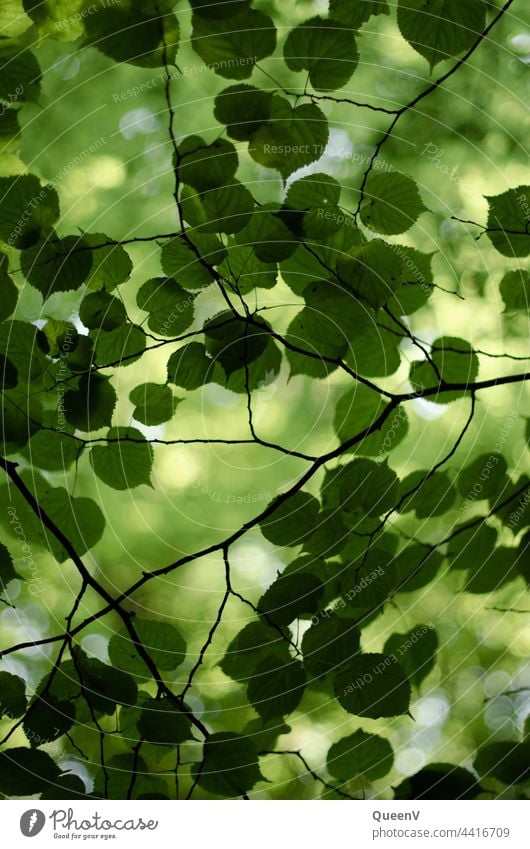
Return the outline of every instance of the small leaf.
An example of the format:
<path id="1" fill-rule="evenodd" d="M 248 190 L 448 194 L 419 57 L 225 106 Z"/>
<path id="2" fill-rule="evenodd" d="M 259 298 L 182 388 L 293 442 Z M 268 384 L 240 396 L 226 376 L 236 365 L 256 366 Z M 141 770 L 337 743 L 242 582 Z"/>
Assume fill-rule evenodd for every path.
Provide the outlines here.
<path id="1" fill-rule="evenodd" d="M 61 702 L 48 695 L 42 697 L 38 696 L 31 704 L 23 724 L 24 732 L 32 748 L 52 742 L 68 732 L 74 723 L 76 715 L 75 705 L 70 702 Z"/>
<path id="2" fill-rule="evenodd" d="M 205 346 L 201 343 L 193 342 L 183 346 L 172 354 L 167 365 L 168 382 L 190 391 L 198 388 L 214 379 L 215 362 L 206 354 Z"/>
<path id="3" fill-rule="evenodd" d="M 302 640 L 302 649 L 304 666 L 311 677 L 317 678 L 337 670 L 351 659 L 360 649 L 360 634 L 354 619 L 340 618 L 336 614 L 322 613 L 317 621 L 305 633 Z"/>
<path id="4" fill-rule="evenodd" d="M 95 446 L 90 453 L 90 460 L 93 470 L 102 481 L 112 488 L 119 490 L 131 489 L 142 484 L 150 485 L 150 478 L 153 461 L 153 449 L 141 432 L 133 428 L 116 427 L 109 430 L 106 437 L 108 441 L 105 446 Z"/>
<path id="5" fill-rule="evenodd" d="M 408 712 L 410 699 L 410 684 L 402 667 L 391 657 L 380 654 L 365 654 L 354 657 L 348 666 L 335 677 L 334 686 L 336 697 L 344 709 L 354 715 L 368 717 L 374 719 L 397 716 Z"/>
<path id="6" fill-rule="evenodd" d="M 129 279 L 133 269 L 132 261 L 123 247 L 118 244 L 104 244 L 113 241 L 103 233 L 83 233 L 83 238 L 86 244 L 97 249 L 92 251 L 93 259 L 92 268 L 86 282 L 90 289 L 96 291 L 102 290 L 111 291 Z"/>
<path id="7" fill-rule="evenodd" d="M 483 791 L 474 775 L 469 771 L 461 767 L 446 763 L 432 763 L 405 780 L 394 789 L 395 800 L 465 800 L 476 799 Z"/>
<path id="8" fill-rule="evenodd" d="M 192 774 L 198 781 L 199 786 L 214 794 L 231 798 L 247 793 L 259 780 L 264 780 L 259 768 L 256 747 L 250 738 L 228 732 L 221 732 L 209 735 L 204 744 L 202 765 L 196 765 L 192 770 Z"/>
<path id="9" fill-rule="evenodd" d="M 77 554 L 81 555 L 94 546 L 102 537 L 105 526 L 105 519 L 98 504 L 91 499 L 83 497 L 72 498 L 65 488 L 59 487 L 48 490 L 41 498 L 41 506 L 67 538 L 74 548 Z M 63 562 L 69 556 L 63 547 L 49 531 L 46 538 L 51 551 L 59 562 Z"/>
<path id="10" fill-rule="evenodd" d="M 173 416 L 179 399 L 175 398 L 170 388 L 166 384 L 144 383 L 134 388 L 129 395 L 129 400 L 136 406 L 132 416 L 138 421 L 149 426 L 158 425 L 170 420 Z"/>
<path id="11" fill-rule="evenodd" d="M 530 311 L 530 274 L 524 269 L 515 270 L 507 272 L 503 277 L 499 285 L 499 290 L 507 311 L 521 310 Z"/>
<path id="12" fill-rule="evenodd" d="M 195 296 L 181 288 L 177 282 L 171 278 L 152 278 L 142 285 L 137 295 L 137 303 L 139 307 L 149 313 L 148 324 L 150 330 L 164 336 L 176 336 L 186 330 L 193 321 Z"/>
<path id="13" fill-rule="evenodd" d="M 84 432 L 96 430 L 106 426 L 110 426 L 116 402 L 116 394 L 114 389 L 107 378 L 94 374 L 80 376 L 77 389 L 67 391 L 64 396 L 65 418 L 72 426 Z"/>
<path id="14" fill-rule="evenodd" d="M 162 699 L 149 699 L 144 702 L 141 709 L 141 715 L 138 725 L 138 730 L 145 741 L 157 745 L 167 745 L 174 746 L 192 738 L 192 732 L 191 723 L 187 716 L 172 702 L 168 698 Z"/>
<path id="15" fill-rule="evenodd" d="M 174 64 L 179 42 L 179 24 L 177 19 L 171 12 L 173 4 L 149 1 L 142 3 L 141 10 L 133 0 L 115 0 L 113 4 L 96 6 L 94 11 L 83 18 L 86 31 L 86 44 L 91 45 L 116 62 L 125 62 L 142 67 L 151 68 Z"/>
<path id="16" fill-rule="evenodd" d="M 343 738 L 331 746 L 327 755 L 327 766 L 329 773 L 340 781 L 348 781 L 360 777 L 370 781 L 380 778 L 388 773 L 392 767 L 394 759 L 394 755 L 392 747 L 386 739 L 377 735 L 367 733 L 360 729 L 354 733 Z"/>
<path id="17" fill-rule="evenodd" d="M 38 177 L 31 174 L 4 177 L 0 177 L 0 196 L 2 200 L 0 212 L 0 239 L 5 242 L 17 248 L 23 248 L 36 243 L 40 236 L 42 229 L 47 229 L 53 226 L 59 217 L 59 199 L 56 191 L 49 185 L 42 186 Z M 17 86 L 13 86 L 10 91 L 14 92 Z M 22 215 L 25 211 L 27 214 L 22 221 Z M 4 68 L 0 53 L 0 63 Z M 6 78 L 2 74 L 2 82 Z M 16 53 L 20 53 L 19 47 Z"/>
<path id="18" fill-rule="evenodd" d="M 107 292 L 102 291 L 88 294 L 82 301 L 79 308 L 79 316 L 84 325 L 89 329 L 101 329 L 107 331 L 114 329 L 122 325 L 126 322 L 127 317 L 125 308 L 121 300 L 108 294 Z"/>
<path id="19" fill-rule="evenodd" d="M 499 253 L 510 258 L 528 256 L 530 252 L 530 186 L 519 186 L 496 196 L 485 196 L 489 206 L 487 225 L 489 238 L 493 245 Z"/>
<path id="20" fill-rule="evenodd" d="M 0 751 L 0 791 L 5 797 L 20 796 L 29 796 L 42 792 L 47 782 L 52 782 L 58 777 L 60 772 L 59 768 L 49 755 L 39 750 L 19 747 Z"/>
<path id="21" fill-rule="evenodd" d="M 314 529 L 316 520 L 319 510 L 319 503 L 315 497 L 305 492 L 298 492 L 282 503 L 265 519 L 260 524 L 260 529 L 267 540 L 275 545 L 282 546 L 295 546 L 304 542 Z"/>
<path id="22" fill-rule="evenodd" d="M 179 632 L 173 625 L 160 621 L 135 617 L 134 626 L 141 642 L 158 668 L 164 671 L 173 670 L 184 662 L 186 650 L 186 644 Z M 137 651 L 128 631 L 122 630 L 111 638 L 109 645 L 109 656 L 112 663 L 115 667 L 126 670 L 135 675 L 142 676 L 151 676 L 150 672 Z"/>
<path id="23" fill-rule="evenodd" d="M 211 20 L 203 15 L 193 14 L 193 29 L 191 41 L 193 49 L 214 72 L 224 78 L 242 80 L 250 77 L 257 62 L 274 52 L 276 44 L 276 29 L 270 17 L 257 10 L 245 8 L 230 15 L 226 22 L 222 19 Z"/>
<path id="24" fill-rule="evenodd" d="M 228 185 L 232 182 L 239 164 L 235 145 L 220 137 L 210 144 L 206 144 L 200 136 L 192 135 L 185 138 L 178 147 L 178 173 L 181 181 L 195 189 L 196 192 L 201 193 L 220 187 Z"/>
<path id="25" fill-rule="evenodd" d="M 437 386 L 440 381 L 439 374 L 445 383 L 471 384 L 476 380 L 479 369 L 479 360 L 471 345 L 466 340 L 456 337 L 443 336 L 436 339 L 432 344 L 430 357 L 435 368 L 426 360 L 416 362 L 412 364 L 410 372 L 410 381 L 414 389 L 419 391 L 423 389 Z M 451 391 L 445 391 L 437 395 L 429 396 L 429 400 L 438 403 L 444 404 L 465 396 L 466 389 Z"/>
<path id="26" fill-rule="evenodd" d="M 258 664 L 267 657 L 279 658 L 286 661 L 290 659 L 286 643 L 277 631 L 259 620 L 248 624 L 232 639 L 220 664 L 222 671 L 228 676 L 241 683 L 247 683 L 248 679 L 252 677 Z"/>
<path id="27" fill-rule="evenodd" d="M 417 688 L 434 667 L 438 648 L 438 638 L 434 628 L 424 625 L 417 625 L 409 632 L 392 634 L 385 643 L 383 650 L 384 654 L 395 658 L 404 669 L 410 681 Z"/>
<path id="28" fill-rule="evenodd" d="M 335 19 L 355 30 L 361 27 L 364 22 L 368 21 L 371 16 L 382 14 L 389 15 L 390 11 L 388 0 L 330 0 L 329 5 L 329 13 L 330 17 Z"/>
<path id="29" fill-rule="evenodd" d="M 403 513 L 414 510 L 418 518 L 426 518 L 443 515 L 450 509 L 456 498 L 456 492 L 450 478 L 446 472 L 435 472 L 430 474 L 426 471 L 417 471 L 411 473 L 401 481 L 401 499 L 410 492 L 400 505 L 399 511 Z"/>
<path id="30" fill-rule="evenodd" d="M 339 89 L 348 82 L 358 64 L 358 52 L 353 34 L 339 22 L 328 18 L 314 17 L 300 24 L 290 32 L 284 45 L 284 58 L 289 69 L 295 71 L 308 70 L 309 80 L 315 90 L 326 91 Z"/>
<path id="31" fill-rule="evenodd" d="M 298 705 L 303 695 L 306 682 L 306 675 L 300 662 L 291 660 L 287 663 L 281 663 L 274 657 L 267 657 L 259 663 L 248 683 L 247 696 L 249 701 L 264 721 L 285 716 L 293 712 Z"/>
<path id="32" fill-rule="evenodd" d="M 314 104 L 304 104 L 295 108 L 284 98 L 274 95 L 272 101 L 271 116 L 269 122 L 259 127 L 252 135 L 249 145 L 249 153 L 254 160 L 264 167 L 278 170 L 284 179 L 297 170 L 319 159 L 324 152 L 329 138 L 328 122 L 323 112 Z"/>
<path id="33" fill-rule="evenodd" d="M 487 744 L 481 747 L 478 752 L 473 765 L 482 778 L 494 778 L 510 786 L 530 781 L 530 742 L 499 741 Z"/>
<path id="34" fill-rule="evenodd" d="M 253 133 L 263 124 L 267 122 L 271 113 L 271 105 L 272 93 L 244 84 L 235 84 L 218 93 L 215 99 L 214 116 L 219 122 L 226 125 L 227 134 L 232 138 L 241 141 L 248 141 Z"/>
<path id="35" fill-rule="evenodd" d="M 21 257 L 21 269 L 28 282 L 38 290 L 46 299 L 55 293 L 76 290 L 85 282 L 92 268 L 93 257 L 82 237 L 72 236 L 61 238 L 51 236 L 22 251 Z"/>
<path id="36" fill-rule="evenodd" d="M 426 5 L 424 0 L 399 0 L 397 19 L 399 28 L 403 36 L 419 54 L 427 59 L 432 69 L 439 62 L 458 55 L 472 46 L 477 40 L 485 27 L 486 3 L 481 0 L 432 0 Z"/>
<path id="37" fill-rule="evenodd" d="M 180 285 L 186 289 L 196 290 L 204 288 L 212 283 L 214 278 L 208 268 L 201 260 L 210 266 L 219 264 L 226 255 L 226 251 L 217 237 L 212 235 L 195 233 L 193 238 L 197 243 L 197 254 L 186 242 L 182 237 L 178 236 L 165 243 L 162 249 L 161 261 L 164 273 L 175 280 Z"/>
<path id="38" fill-rule="evenodd" d="M 284 576 L 280 575 L 259 600 L 258 605 L 259 612 L 267 619 L 280 626 L 285 626 L 289 624 L 296 618 L 305 613 L 313 613 L 317 610 L 319 602 L 324 590 L 322 583 L 314 574 L 289 574 Z"/>
<path id="39" fill-rule="evenodd" d="M 386 235 L 393 235 L 403 233 L 411 227 L 426 208 L 421 199 L 416 183 L 409 177 L 403 174 L 394 172 L 390 173 L 375 174 L 370 177 L 366 186 L 365 195 L 361 209 L 361 219 L 364 225 L 370 229 Z"/>
<path id="40" fill-rule="evenodd" d="M 0 671 L 0 717 L 6 717 L 9 719 L 14 719 L 23 715 L 26 710 L 26 690 L 25 681 L 20 677 L 4 671 Z M 1 563 L 3 550 L 8 551 L 0 542 L 0 565 Z"/>

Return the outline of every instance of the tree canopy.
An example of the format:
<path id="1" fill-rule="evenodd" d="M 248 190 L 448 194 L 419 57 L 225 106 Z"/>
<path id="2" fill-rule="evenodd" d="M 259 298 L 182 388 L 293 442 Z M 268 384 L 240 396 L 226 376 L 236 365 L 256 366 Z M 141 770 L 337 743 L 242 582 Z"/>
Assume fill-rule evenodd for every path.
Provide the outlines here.
<path id="1" fill-rule="evenodd" d="M 335 0 L 286 4 L 272 0 L 96 0 L 11 0 L 0 4 L 0 309 L 1 425 L 0 794 L 51 799 L 300 798 L 345 799 L 528 798 L 528 602 L 530 522 L 528 355 L 530 199 L 525 123 L 530 41 L 523 0 L 396 0 Z"/>

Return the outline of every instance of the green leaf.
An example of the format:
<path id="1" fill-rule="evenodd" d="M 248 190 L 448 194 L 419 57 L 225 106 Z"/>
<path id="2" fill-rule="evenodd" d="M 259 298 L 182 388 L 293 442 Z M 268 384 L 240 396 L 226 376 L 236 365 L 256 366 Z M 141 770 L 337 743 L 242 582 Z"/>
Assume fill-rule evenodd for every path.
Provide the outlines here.
<path id="1" fill-rule="evenodd" d="M 0 322 L 4 321 L 11 316 L 17 304 L 18 298 L 18 290 L 10 276 L 7 273 L 8 262 L 7 255 L 0 252 Z"/>
<path id="2" fill-rule="evenodd" d="M 452 533 L 453 538 L 449 541 L 447 553 L 450 564 L 450 568 L 459 570 L 468 568 L 485 561 L 495 549 L 498 535 L 496 529 L 483 523 L 466 529 L 465 524 L 456 526 Z"/>
<path id="3" fill-rule="evenodd" d="M 377 310 L 386 304 L 394 295 L 400 283 L 400 278 L 402 271 L 402 263 L 395 246 L 390 245 L 377 238 L 370 242 L 350 250 L 346 256 L 339 257 L 337 267 L 341 280 L 360 300 Z"/>
<path id="4" fill-rule="evenodd" d="M 482 790 L 475 776 L 469 771 L 461 767 L 446 763 L 432 763 L 405 780 L 394 789 L 394 799 L 399 800 L 465 800 L 476 799 Z"/>
<path id="5" fill-rule="evenodd" d="M 141 709 L 141 715 L 138 725 L 138 729 L 144 741 L 158 745 L 177 745 L 192 738 L 192 729 L 190 720 L 172 701 L 167 698 L 161 699 L 149 699 L 144 702 Z"/>
<path id="6" fill-rule="evenodd" d="M 368 180 L 361 209 L 361 219 L 364 225 L 374 231 L 388 235 L 393 235 L 403 233 L 411 227 L 426 208 L 423 203 L 419 194 L 418 187 L 413 179 L 403 174 L 392 172 L 393 173 L 372 174 Z"/>
<path id="7" fill-rule="evenodd" d="M 185 138 L 179 145 L 177 162 L 178 173 L 181 181 L 195 189 L 196 192 L 201 193 L 230 184 L 234 178 L 238 165 L 238 157 L 235 146 L 230 142 L 222 138 L 218 138 L 210 144 L 206 144 L 200 136 L 192 135 Z"/>
<path id="8" fill-rule="evenodd" d="M 384 411 L 386 404 L 378 393 L 359 383 L 355 388 L 347 391 L 339 400 L 336 407 L 334 424 L 336 432 L 340 440 L 344 442 L 374 425 Z M 360 440 L 353 449 L 360 454 L 371 456 L 390 452 L 401 442 L 408 432 L 408 418 L 404 409 L 398 409 L 393 412 L 377 430 Z"/>
<path id="9" fill-rule="evenodd" d="M 97 503 L 91 499 L 83 497 L 72 498 L 64 488 L 60 487 L 48 490 L 42 497 L 40 502 L 43 509 L 61 530 L 79 555 L 83 554 L 95 545 L 102 537 L 105 526 L 105 518 Z M 58 561 L 62 562 L 69 557 L 63 547 L 50 532 L 47 532 L 48 545 Z"/>
<path id="10" fill-rule="evenodd" d="M 410 684 L 402 667 L 392 658 L 382 654 L 364 654 L 355 656 L 347 667 L 335 677 L 334 686 L 336 697 L 344 709 L 349 713 L 374 719 L 397 716 L 408 712 L 410 699 Z"/>
<path id="11" fill-rule="evenodd" d="M 122 325 L 126 322 L 127 318 L 126 310 L 121 300 L 108 294 L 106 291 L 89 293 L 82 301 L 79 308 L 79 316 L 84 325 L 90 330 L 97 329 L 101 329 L 107 331 L 112 330 Z"/>
<path id="12" fill-rule="evenodd" d="M 7 797 L 16 796 L 30 796 L 41 792 L 47 782 L 52 782 L 58 777 L 60 772 L 59 768 L 49 755 L 36 749 L 18 747 L 3 750 L 0 754 L 0 792 Z"/>
<path id="13" fill-rule="evenodd" d="M 247 225 L 238 233 L 236 238 L 237 242 L 243 245 L 252 247 L 257 258 L 264 263 L 273 263 L 280 262 L 291 256 L 298 246 L 298 241 L 284 223 L 276 209 L 273 205 L 262 205 L 259 210 L 250 219 Z M 229 259 L 227 265 L 231 264 Z"/>
<path id="14" fill-rule="evenodd" d="M 8 244 L 18 248 L 23 248 L 35 243 L 40 239 L 41 230 L 52 227 L 59 217 L 59 199 L 56 191 L 49 185 L 41 185 L 39 178 L 31 174 L 14 176 L 0 177 L 0 196 L 2 200 L 0 211 L 0 239 Z M 2 50 L 0 46 L 0 64 Z"/>
<path id="15" fill-rule="evenodd" d="M 347 781 L 360 777 L 370 781 L 380 778 L 388 773 L 393 766 L 394 756 L 392 747 L 386 739 L 374 734 L 367 733 L 360 729 L 354 733 L 343 738 L 331 746 L 327 755 L 327 770 L 340 781 Z"/>
<path id="16" fill-rule="evenodd" d="M 95 11 L 84 18 L 87 45 L 92 45 L 115 62 L 125 62 L 142 67 L 151 68 L 174 64 L 179 42 L 179 24 L 177 18 L 169 12 L 172 5 L 157 3 L 152 0 L 142 4 L 142 8 L 133 0 L 114 0 L 113 4 L 96 6 Z"/>
<path id="17" fill-rule="evenodd" d="M 12 556 L 6 546 L 0 542 L 0 585 L 3 590 L 10 581 L 20 577 L 17 573 L 14 568 Z M 0 686 L 0 694 L 3 688 Z"/>
<path id="18" fill-rule="evenodd" d="M 337 21 L 320 17 L 314 17 L 303 22 L 290 32 L 284 45 L 284 58 L 289 69 L 295 71 L 308 70 L 309 80 L 315 90 L 326 91 L 338 89 L 346 84 L 357 67 L 359 57 L 354 37 L 350 30 Z"/>
<path id="19" fill-rule="evenodd" d="M 78 289 L 86 280 L 92 268 L 93 257 L 82 237 L 72 236 L 61 238 L 51 236 L 22 251 L 21 257 L 21 269 L 28 282 L 40 292 L 45 300 L 56 292 L 64 292 Z"/>
<path id="20" fill-rule="evenodd" d="M 201 343 L 193 342 L 183 346 L 172 354 L 167 365 L 168 382 L 190 391 L 198 388 L 214 379 L 215 363 L 206 353 L 205 346 Z"/>
<path id="21" fill-rule="evenodd" d="M 216 233 L 233 234 L 242 229 L 248 222 L 254 207 L 254 199 L 246 187 L 238 181 L 234 179 L 230 185 L 218 187 L 202 194 L 195 193 L 190 187 L 184 186 L 181 193 L 181 206 L 184 218 L 193 228 L 197 228 L 201 234 L 206 233 Z"/>
<path id="22" fill-rule="evenodd" d="M 226 23 L 220 19 L 210 20 L 201 15 L 193 14 L 193 27 L 191 43 L 194 50 L 215 73 L 224 78 L 240 80 L 249 78 L 257 62 L 274 52 L 276 44 L 276 29 L 270 17 L 257 10 L 245 8 L 230 15 Z"/>
<path id="23" fill-rule="evenodd" d="M 403 513 L 414 510 L 418 518 L 426 518 L 443 515 L 450 509 L 456 498 L 456 491 L 447 473 L 438 471 L 431 474 L 427 471 L 419 470 L 410 474 L 401 481 L 401 496 L 404 500 L 400 505 L 399 510 Z"/>
<path id="24" fill-rule="evenodd" d="M 130 278 L 133 268 L 132 262 L 128 254 L 120 244 L 107 244 L 112 239 L 101 233 L 83 233 L 83 238 L 86 244 L 93 248 L 97 247 L 97 250 L 92 251 L 93 261 L 92 268 L 86 282 L 89 288 L 96 291 L 103 290 L 111 291 Z M 98 247 L 104 245 L 106 247 Z"/>
<path id="25" fill-rule="evenodd" d="M 115 754 L 108 758 L 105 765 L 105 772 L 100 768 L 96 773 L 93 792 L 96 798 L 104 798 L 120 800 L 128 799 L 130 792 L 132 799 L 142 798 L 142 794 L 157 794 L 153 798 L 167 798 L 167 783 L 159 776 L 149 774 L 148 767 L 144 759 L 136 753 L 127 752 L 119 754 Z M 137 775 L 132 793 L 131 791 L 133 774 Z"/>
<path id="26" fill-rule="evenodd" d="M 230 798 L 240 796 L 252 789 L 257 782 L 264 779 L 259 768 L 256 747 L 250 738 L 228 732 L 222 732 L 209 735 L 204 744 L 202 766 L 196 765 L 192 770 L 192 774 L 202 788 L 217 795 L 224 796 Z"/>
<path id="27" fill-rule="evenodd" d="M 267 168 L 279 170 L 284 180 L 295 171 L 319 159 L 325 150 L 329 135 L 327 118 L 315 104 L 305 104 L 293 108 L 287 100 L 275 95 L 272 100 L 271 117 L 269 122 L 261 126 L 253 133 L 249 145 L 249 153 L 257 163 Z"/>
<path id="28" fill-rule="evenodd" d="M 318 678 L 338 669 L 349 661 L 360 649 L 360 634 L 354 619 L 340 618 L 334 614 L 327 611 L 321 613 L 319 617 L 305 633 L 302 640 L 302 649 L 304 665 L 309 675 L 313 678 Z"/>
<path id="29" fill-rule="evenodd" d="M 135 406 L 133 417 L 138 421 L 149 426 L 159 425 L 171 419 L 180 400 L 175 398 L 170 388 L 165 384 L 145 383 L 137 386 L 129 393 L 129 399 Z"/>
<path id="30" fill-rule="evenodd" d="M 530 780 L 530 742 L 501 741 L 486 744 L 479 749 L 473 765 L 480 776 L 484 778 L 494 778 L 510 786 Z"/>
<path id="31" fill-rule="evenodd" d="M 194 240 L 197 244 L 197 252 L 180 236 L 176 237 L 165 243 L 162 249 L 161 261 L 164 273 L 175 280 L 186 289 L 201 289 L 211 284 L 214 279 L 210 271 L 203 262 L 212 265 L 218 265 L 226 257 L 226 251 L 217 237 L 209 234 L 193 233 Z"/>
<path id="32" fill-rule="evenodd" d="M 269 289 L 275 286 L 278 276 L 277 263 L 265 263 L 258 259 L 253 246 L 241 246 L 236 244 L 229 246 L 229 255 L 219 268 L 220 273 L 227 279 L 231 280 L 239 293 L 244 296 L 256 288 L 264 288 Z M 246 227 L 238 234 L 238 238 L 242 238 L 247 228 Z M 269 247 L 265 243 L 265 250 Z"/>
<path id="33" fill-rule="evenodd" d="M 349 517 L 379 516 L 393 507 L 396 502 L 399 488 L 399 479 L 393 470 L 389 468 L 386 462 L 380 463 L 364 458 L 355 460 L 340 469 L 340 491 L 341 509 Z"/>
<path id="34" fill-rule="evenodd" d="M 278 631 L 259 621 L 248 623 L 235 637 L 228 646 L 225 655 L 219 664 L 224 674 L 241 683 L 245 683 L 254 675 L 257 665 L 266 658 L 274 657 L 287 662 L 290 656 L 285 642 Z"/>
<path id="35" fill-rule="evenodd" d="M 291 183 L 285 198 L 284 207 L 288 209 L 306 211 L 315 208 L 336 207 L 339 202 L 341 193 L 341 186 L 334 178 L 322 172 L 317 172 L 305 176 Z"/>
<path id="36" fill-rule="evenodd" d="M 20 677 L 4 671 L 0 671 L 0 717 L 5 717 L 9 719 L 14 719 L 23 715 L 26 710 L 26 690 L 25 681 Z M 0 543 L 0 562 L 3 571 L 3 552 L 8 550 Z M 4 579 L 2 574 L 2 582 L 8 583 Z"/>
<path id="37" fill-rule="evenodd" d="M 64 396 L 65 419 L 74 427 L 82 431 L 87 432 L 110 426 L 116 402 L 116 393 L 108 378 L 93 374 L 80 376 L 77 389 L 68 390 Z"/>
<path id="38" fill-rule="evenodd" d="M 131 706 L 136 704 L 138 693 L 137 685 L 132 676 L 121 670 L 103 663 L 97 659 L 87 657 L 82 650 L 75 648 L 75 664 L 78 671 L 85 698 L 91 703 L 94 709 L 110 715 L 115 713 L 117 705 Z"/>
<path id="39" fill-rule="evenodd" d="M 151 485 L 150 479 L 153 461 L 153 448 L 140 431 L 134 428 L 116 427 L 110 429 L 106 435 L 107 445 L 93 447 L 90 453 L 91 466 L 99 479 L 114 489 L 120 490 L 131 489 L 142 484 Z"/>
<path id="40" fill-rule="evenodd" d="M 76 716 L 75 705 L 68 701 L 62 702 L 56 700 L 52 697 L 46 696 L 39 696 L 32 702 L 24 720 L 23 728 L 31 747 L 34 748 L 52 742 L 68 732 L 74 723 Z"/>
<path id="41" fill-rule="evenodd" d="M 314 529 L 316 520 L 319 510 L 319 501 L 307 492 L 298 492 L 279 505 L 271 514 L 260 523 L 260 529 L 267 540 L 277 546 L 295 546 L 304 542 Z"/>
<path id="42" fill-rule="evenodd" d="M 257 359 L 265 352 L 270 340 L 270 336 L 267 330 L 269 326 L 263 319 L 255 319 L 256 323 L 249 324 L 243 319 L 233 318 L 231 312 L 227 311 L 216 315 L 205 324 L 204 329 L 206 350 L 211 357 L 221 365 L 227 377 L 240 370 L 244 370 L 245 364 L 249 365 Z"/>
<path id="43" fill-rule="evenodd" d="M 462 496 L 473 501 L 489 498 L 497 493 L 502 486 L 508 467 L 504 456 L 496 452 L 482 454 L 461 471 L 457 479 L 457 487 Z"/>
<path id="44" fill-rule="evenodd" d="M 456 337 L 444 336 L 436 339 L 432 344 L 430 355 L 434 367 L 427 361 L 418 361 L 412 364 L 410 372 L 410 382 L 415 390 L 420 391 L 425 388 L 436 387 L 440 382 L 440 376 L 445 383 L 471 384 L 476 380 L 479 369 L 479 360 L 471 345 L 466 340 Z M 445 404 L 462 397 L 466 395 L 466 390 L 462 389 L 429 396 L 429 400 L 438 403 Z"/>
<path id="45" fill-rule="evenodd" d="M 476 594 L 490 593 L 495 591 L 518 578 L 520 574 L 517 561 L 518 557 L 518 549 L 501 546 L 485 555 L 484 559 L 480 559 L 474 555 L 468 558 L 469 572 L 464 591 Z"/>
<path id="46" fill-rule="evenodd" d="M 274 657 L 267 657 L 259 663 L 248 683 L 247 696 L 249 701 L 264 721 L 285 716 L 293 712 L 299 704 L 303 695 L 306 683 L 306 675 L 300 662 L 293 660 L 287 663 L 281 663 Z"/>
<path id="47" fill-rule="evenodd" d="M 94 347 L 93 359 L 96 365 L 106 367 L 110 365 L 121 366 L 129 366 L 138 360 L 146 348 L 146 335 L 140 327 L 128 323 L 109 331 L 101 330 L 90 331 L 89 335 Z"/>
<path id="48" fill-rule="evenodd" d="M 522 257 L 530 255 L 530 186 L 519 186 L 496 196 L 485 196 L 489 206 L 487 225 L 489 238 L 496 250 L 504 256 L 511 257 Z"/>
<path id="49" fill-rule="evenodd" d="M 521 310 L 530 311 L 530 274 L 524 269 L 515 270 L 507 272 L 503 277 L 499 285 L 499 290 L 507 311 Z"/>
<path id="50" fill-rule="evenodd" d="M 85 785 L 81 779 L 77 775 L 71 774 L 64 774 L 60 776 L 44 790 L 40 797 L 41 800 L 78 800 L 81 798 L 89 798 Z"/>
<path id="51" fill-rule="evenodd" d="M 51 430 L 39 430 L 33 434 L 23 452 L 31 464 L 37 468 L 48 471 L 55 471 L 66 470 L 75 462 L 81 451 L 82 443 L 65 432 Z"/>
<path id="52" fill-rule="evenodd" d="M 84 33 L 83 23 L 85 18 L 83 14 L 84 0 L 23 0 L 24 10 L 36 25 L 41 36 L 50 36 L 59 41 L 74 41 L 81 37 Z"/>
<path id="53" fill-rule="evenodd" d="M 390 312 L 395 315 L 409 315 L 418 310 L 427 303 L 433 292 L 431 263 L 433 254 L 426 254 L 408 246 L 393 245 L 402 262 L 401 284 L 387 305 Z"/>
<path id="54" fill-rule="evenodd" d="M 10 103 L 15 102 L 36 101 L 40 92 L 41 70 L 35 55 L 23 45 L 20 41 L 2 36 L 0 40 L 0 65 L 2 73 L 0 77 L 0 99 Z M 1 188 L 0 195 L 4 195 Z"/>
<path id="55" fill-rule="evenodd" d="M 355 30 L 361 27 L 364 22 L 368 21 L 371 16 L 382 14 L 389 15 L 390 11 L 388 0 L 330 0 L 329 5 L 329 13 L 330 17 L 339 21 Z"/>
<path id="56" fill-rule="evenodd" d="M 257 88 L 246 84 L 237 84 L 228 87 L 215 96 L 214 114 L 217 121 L 226 126 L 227 135 L 239 141 L 249 141 L 252 135 L 260 126 L 268 121 L 271 113 L 272 93 Z"/>
<path id="57" fill-rule="evenodd" d="M 414 686 L 419 687 L 421 683 L 434 667 L 438 648 L 438 638 L 435 629 L 426 625 L 416 625 L 410 632 L 392 634 L 387 640 L 383 648 L 384 654 L 395 658 L 400 664 L 406 673 L 410 681 Z"/>
<path id="58" fill-rule="evenodd" d="M 290 656 L 285 642 L 278 631 L 268 626 L 264 621 L 253 621 L 248 624 L 232 639 L 227 648 L 224 656 L 219 665 L 225 675 L 241 683 L 246 683 L 253 674 L 258 663 L 265 658 L 273 656 L 288 661 Z"/>
<path id="59" fill-rule="evenodd" d="M 418 545 L 411 545 L 405 547 L 394 560 L 394 564 L 396 575 L 396 583 L 399 587 L 399 592 L 413 592 L 430 584 L 435 580 L 443 561 L 442 555 L 437 551 L 430 550 Z"/>
<path id="60" fill-rule="evenodd" d="M 432 0 L 427 4 L 422 0 L 399 0 L 397 18 L 399 28 L 403 36 L 419 54 L 426 58 L 432 68 L 441 61 L 458 55 L 472 46 L 478 39 L 480 34 L 485 28 L 486 3 L 481 0 Z"/>
<path id="61" fill-rule="evenodd" d="M 265 619 L 270 621 L 279 626 L 286 626 L 302 614 L 313 613 L 317 610 L 324 590 L 322 583 L 314 574 L 289 574 L 284 576 L 280 575 L 258 601 L 258 609 Z"/>
<path id="62" fill-rule="evenodd" d="M 186 330 L 192 322 L 194 317 L 194 304 L 195 296 L 186 291 L 172 278 L 161 277 L 150 279 L 142 285 L 137 294 L 137 303 L 139 307 L 149 313 L 148 326 L 155 333 L 165 336 L 176 336 Z"/>
<path id="63" fill-rule="evenodd" d="M 164 671 L 172 670 L 184 662 L 186 650 L 186 643 L 176 628 L 167 622 L 135 617 L 134 626 L 141 642 L 158 668 Z M 125 669 L 132 674 L 145 677 L 151 675 L 143 660 L 138 653 L 128 631 L 122 630 L 111 638 L 109 645 L 109 656 L 113 665 L 120 669 Z"/>

